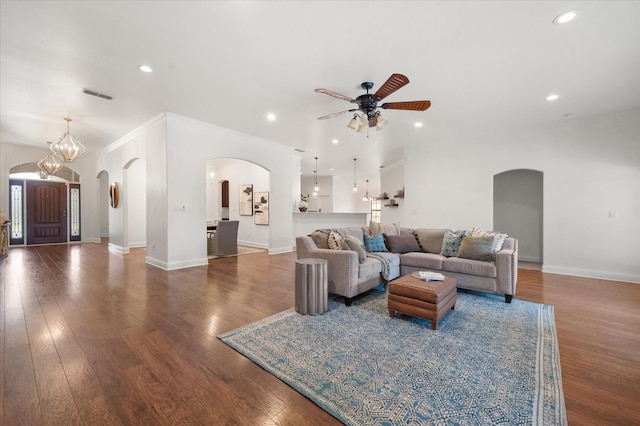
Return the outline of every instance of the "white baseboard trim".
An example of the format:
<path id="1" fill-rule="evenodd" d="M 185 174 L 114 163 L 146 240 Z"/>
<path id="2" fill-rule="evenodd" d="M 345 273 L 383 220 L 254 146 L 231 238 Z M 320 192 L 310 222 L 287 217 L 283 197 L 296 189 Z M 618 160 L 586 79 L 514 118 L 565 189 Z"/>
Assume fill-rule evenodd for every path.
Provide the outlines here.
<path id="1" fill-rule="evenodd" d="M 208 258 L 198 259 L 194 259 L 186 261 L 174 262 L 167 262 L 147 256 L 146 255 L 145 260 L 146 263 L 159 268 L 167 271 L 187 268 L 199 266 L 204 266 L 208 265 Z"/>
<path id="2" fill-rule="evenodd" d="M 269 245 L 265 243 L 261 243 L 250 241 L 238 240 L 238 245 L 246 246 L 251 247 L 263 249 L 269 249 Z"/>
<path id="3" fill-rule="evenodd" d="M 83 238 L 82 242 L 85 243 L 101 243 L 101 239 L 99 238 Z"/>
<path id="4" fill-rule="evenodd" d="M 108 246 L 108 250 L 118 254 L 128 254 L 129 252 L 129 248 L 125 248 L 121 246 L 116 245 L 112 243 L 109 243 Z"/>
<path id="5" fill-rule="evenodd" d="M 139 248 L 146 247 L 146 241 L 142 242 L 137 242 L 129 243 L 129 248 Z"/>
<path id="6" fill-rule="evenodd" d="M 542 272 L 583 277 L 616 281 L 634 283 L 640 284 L 640 276 L 628 274 L 621 274 L 609 272 L 589 270 L 556 266 L 543 264 L 542 268 Z"/>
<path id="7" fill-rule="evenodd" d="M 530 257 L 518 255 L 518 259 L 519 261 L 535 263 L 543 263 L 543 259 L 535 257 Z"/>
<path id="8" fill-rule="evenodd" d="M 291 247 L 280 247 L 282 248 L 269 249 L 269 255 L 273 255 L 277 254 L 288 253 L 293 251 Z"/>

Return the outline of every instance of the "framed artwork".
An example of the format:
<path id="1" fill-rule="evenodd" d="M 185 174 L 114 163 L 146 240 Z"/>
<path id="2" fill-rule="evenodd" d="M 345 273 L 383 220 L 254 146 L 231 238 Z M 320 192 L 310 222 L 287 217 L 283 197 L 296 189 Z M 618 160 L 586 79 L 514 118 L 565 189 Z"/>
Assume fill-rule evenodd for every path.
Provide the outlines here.
<path id="1" fill-rule="evenodd" d="M 251 184 L 239 185 L 239 215 L 244 216 L 249 216 L 253 215 L 253 185 Z"/>
<path id="2" fill-rule="evenodd" d="M 253 200 L 254 214 L 254 223 L 257 225 L 269 225 L 269 192 L 255 192 Z"/>

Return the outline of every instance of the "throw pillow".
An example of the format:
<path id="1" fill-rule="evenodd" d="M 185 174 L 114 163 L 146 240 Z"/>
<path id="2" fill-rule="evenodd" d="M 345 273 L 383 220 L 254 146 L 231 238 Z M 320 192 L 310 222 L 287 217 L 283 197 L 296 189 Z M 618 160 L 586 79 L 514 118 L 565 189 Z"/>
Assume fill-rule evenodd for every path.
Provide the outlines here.
<path id="1" fill-rule="evenodd" d="M 493 253 L 492 248 L 494 240 L 494 236 L 469 236 L 462 239 L 459 250 L 458 257 L 462 258 L 485 261 L 491 261 Z"/>
<path id="2" fill-rule="evenodd" d="M 317 230 L 310 234 L 310 236 L 316 245 L 319 249 L 329 249 L 328 242 L 328 236 L 330 232 L 330 230 Z"/>
<path id="3" fill-rule="evenodd" d="M 505 241 L 508 237 L 508 234 L 501 233 L 496 231 L 484 231 L 477 228 L 473 228 L 471 236 L 491 236 L 495 237 L 492 249 L 494 253 L 502 250 Z"/>
<path id="4" fill-rule="evenodd" d="M 386 244 L 390 252 L 395 253 L 420 252 L 421 250 L 419 245 L 416 239 L 412 233 L 411 234 L 391 235 L 385 235 Z"/>
<path id="5" fill-rule="evenodd" d="M 383 232 L 379 232 L 376 236 L 370 236 L 364 233 L 364 244 L 366 252 L 386 252 L 388 251 L 385 245 L 384 240 Z"/>
<path id="6" fill-rule="evenodd" d="M 348 234 L 344 239 L 343 250 L 348 250 L 355 251 L 358 256 L 359 263 L 364 263 L 366 259 L 366 255 L 365 248 L 361 242 L 356 238 Z"/>
<path id="7" fill-rule="evenodd" d="M 442 243 L 444 235 L 448 229 L 429 229 L 419 228 L 414 230 L 414 234 L 423 252 L 438 254 L 441 252 L 442 247 Z"/>
<path id="8" fill-rule="evenodd" d="M 342 245 L 342 242 L 344 238 L 338 231 L 332 230 L 329 234 L 328 241 L 328 245 L 330 249 L 335 250 L 340 250 Z"/>
<path id="9" fill-rule="evenodd" d="M 445 234 L 443 238 L 442 247 L 440 254 L 446 257 L 457 257 L 462 239 L 466 236 L 466 230 L 460 230 L 454 233 L 454 232 L 448 230 Z"/>

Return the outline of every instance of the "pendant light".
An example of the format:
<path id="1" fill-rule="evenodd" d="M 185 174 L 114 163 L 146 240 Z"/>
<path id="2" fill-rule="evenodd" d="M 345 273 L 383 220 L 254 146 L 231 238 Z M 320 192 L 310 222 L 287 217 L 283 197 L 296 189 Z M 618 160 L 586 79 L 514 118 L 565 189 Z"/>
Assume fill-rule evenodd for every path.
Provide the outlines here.
<path id="1" fill-rule="evenodd" d="M 57 174 L 63 167 L 63 165 L 58 156 L 53 154 L 49 154 L 43 159 L 38 162 L 38 168 L 42 171 L 46 172 L 46 174 L 52 176 Z"/>
<path id="2" fill-rule="evenodd" d="M 364 195 L 362 200 L 365 201 L 370 201 L 371 199 L 371 197 L 368 191 L 368 184 L 369 180 L 367 178 L 366 183 L 366 191 L 365 195 Z"/>
<path id="3" fill-rule="evenodd" d="M 318 157 L 315 157 L 315 167 L 314 174 L 315 182 L 314 191 L 317 193 L 319 190 L 319 188 L 317 180 L 317 173 Z"/>
<path id="4" fill-rule="evenodd" d="M 356 176 L 356 164 L 357 158 L 354 158 L 354 183 L 353 190 L 354 192 L 357 191 Z"/>
<path id="5" fill-rule="evenodd" d="M 50 148 L 53 153 L 60 156 L 65 162 L 72 162 L 77 158 L 84 154 L 85 148 L 80 141 L 76 139 L 71 135 L 69 125 L 72 119 L 68 117 L 64 118 L 67 123 L 67 132 L 62 135 L 60 139 L 52 143 Z"/>

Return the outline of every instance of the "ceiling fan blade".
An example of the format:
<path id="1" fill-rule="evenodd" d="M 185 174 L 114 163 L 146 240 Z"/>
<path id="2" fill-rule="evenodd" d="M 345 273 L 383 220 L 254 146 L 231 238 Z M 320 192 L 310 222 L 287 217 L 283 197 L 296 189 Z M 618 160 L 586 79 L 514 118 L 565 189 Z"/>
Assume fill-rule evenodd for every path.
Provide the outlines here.
<path id="1" fill-rule="evenodd" d="M 321 88 L 317 88 L 319 89 L 315 89 L 315 92 L 324 94 L 340 99 L 345 100 L 349 102 L 356 103 L 356 100 L 346 96 L 330 90 Z"/>
<path id="2" fill-rule="evenodd" d="M 419 111 L 424 111 L 431 106 L 431 102 L 428 100 L 421 101 L 397 102 L 385 103 L 379 107 L 385 109 L 410 110 Z"/>
<path id="3" fill-rule="evenodd" d="M 343 111 L 335 113 L 334 113 L 324 116 L 318 118 L 318 120 L 322 120 L 330 118 L 350 112 L 356 111 L 358 109 L 352 109 Z"/>
<path id="4" fill-rule="evenodd" d="M 409 83 L 409 79 L 405 76 L 401 74 L 392 74 L 388 79 L 377 91 L 374 96 L 379 98 L 380 100 L 383 99 Z"/>

